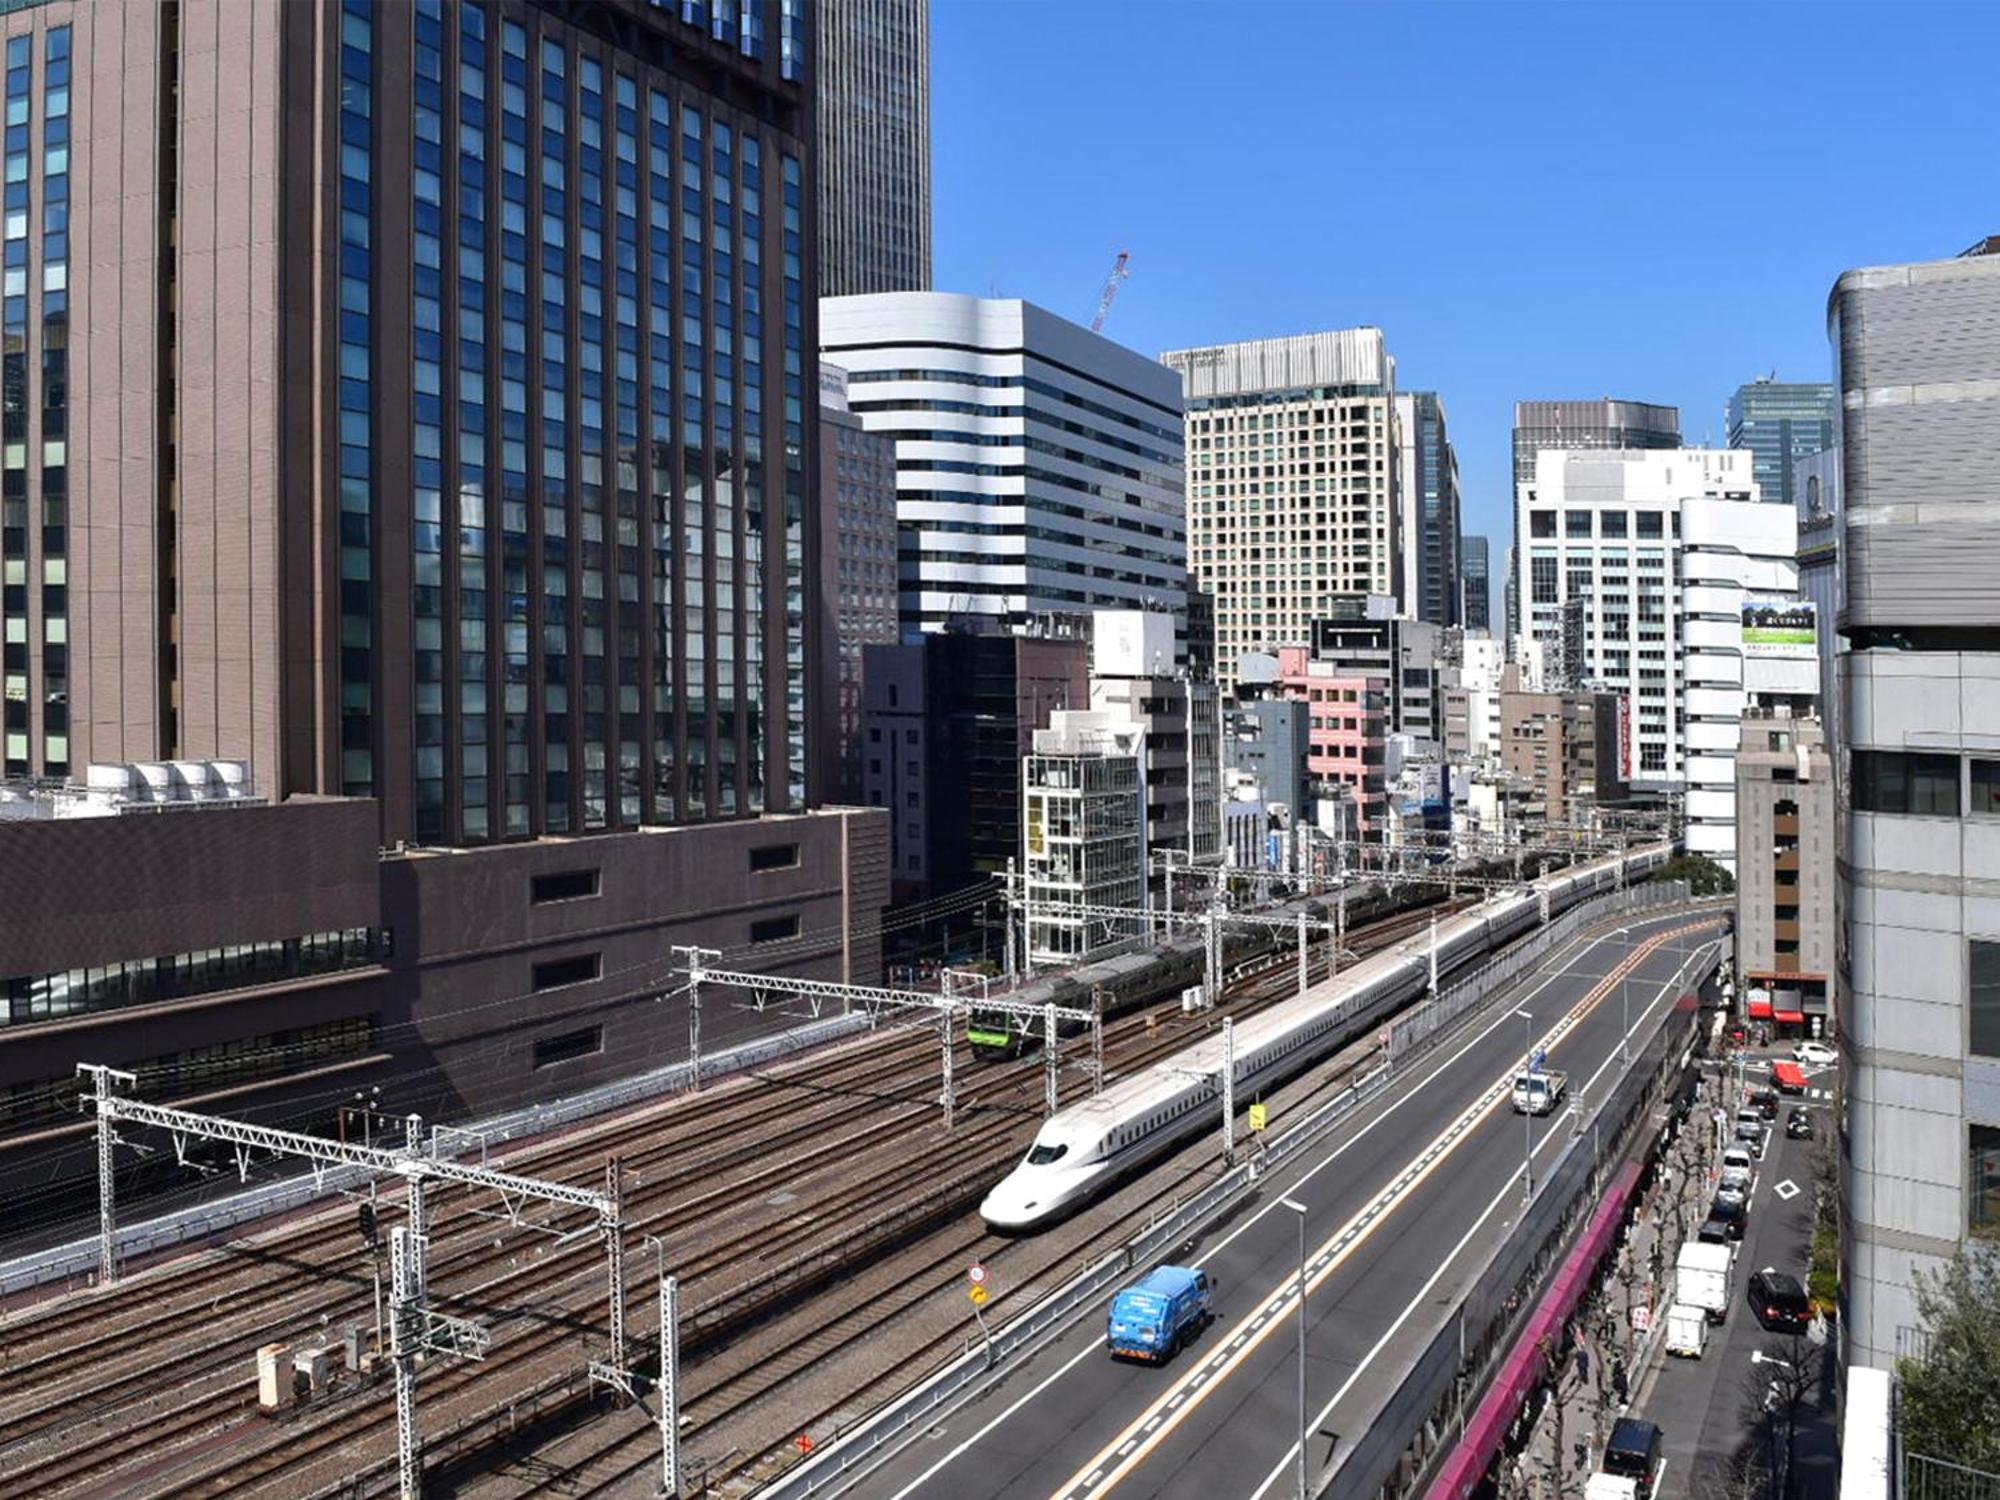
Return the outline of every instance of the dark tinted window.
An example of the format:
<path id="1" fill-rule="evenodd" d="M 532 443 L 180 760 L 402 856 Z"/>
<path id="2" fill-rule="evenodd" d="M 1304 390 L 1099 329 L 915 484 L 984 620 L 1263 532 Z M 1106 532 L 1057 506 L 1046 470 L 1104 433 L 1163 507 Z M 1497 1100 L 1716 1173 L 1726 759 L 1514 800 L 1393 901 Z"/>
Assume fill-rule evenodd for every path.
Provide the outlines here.
<path id="1" fill-rule="evenodd" d="M 536 905 L 596 896 L 600 888 L 600 872 L 596 868 L 545 873 L 531 878 L 531 901 Z"/>
<path id="2" fill-rule="evenodd" d="M 2000 941 L 1974 939 L 1969 941 L 1969 1052 L 1980 1056 L 2000 1058 Z"/>
<path id="3" fill-rule="evenodd" d="M 751 849 L 749 857 L 750 869 L 755 872 L 795 868 L 800 864 L 800 846 L 795 843 L 763 846 Z"/>
<path id="4" fill-rule="evenodd" d="M 1878 813 L 1957 816 L 1960 811 L 1958 758 L 1953 755 L 1857 750 L 1852 755 L 1852 799 L 1854 810 Z"/>
<path id="5" fill-rule="evenodd" d="M 2000 1240 L 2000 1127 L 1970 1123 L 1968 1127 L 1968 1172 L 1969 1198 L 1968 1229 L 1973 1237 L 1990 1240 Z"/>
<path id="6" fill-rule="evenodd" d="M 572 1059 L 597 1053 L 602 1050 L 602 1028 L 594 1026 L 546 1038 L 537 1039 L 534 1044 L 534 1067 L 541 1068 Z"/>
<path id="7" fill-rule="evenodd" d="M 537 963 L 532 966 L 533 988 L 536 992 L 592 981 L 599 977 L 602 956 L 597 953 L 586 953 Z"/>
<path id="8" fill-rule="evenodd" d="M 2000 814 L 2000 761 L 1972 758 L 1969 765 L 1970 775 L 1969 812 L 1977 814 Z"/>
<path id="9" fill-rule="evenodd" d="M 1556 520 L 1553 512 L 1531 512 L 1531 536 L 1540 539 L 1554 538 L 1556 532 Z"/>
<path id="10" fill-rule="evenodd" d="M 752 943 L 766 943 L 796 937 L 800 929 L 800 919 L 795 913 L 787 916 L 757 920 L 751 923 L 749 939 Z"/>

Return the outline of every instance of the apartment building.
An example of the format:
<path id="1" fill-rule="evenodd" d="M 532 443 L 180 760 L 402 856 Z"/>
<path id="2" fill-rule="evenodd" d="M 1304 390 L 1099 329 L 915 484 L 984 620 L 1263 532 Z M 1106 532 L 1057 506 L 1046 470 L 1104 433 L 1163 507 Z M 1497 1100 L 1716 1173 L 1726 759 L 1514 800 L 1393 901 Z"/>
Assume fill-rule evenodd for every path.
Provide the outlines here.
<path id="1" fill-rule="evenodd" d="M 1083 913 L 1084 905 L 1138 912 L 1145 904 L 1147 850 L 1143 782 L 1144 728 L 1113 716 L 1089 710 L 1057 713 L 1050 727 L 1035 732 L 1033 749 L 1022 761 L 1022 846 L 1028 957 L 1034 963 L 1073 964 L 1106 946 L 1139 934 L 1144 919 Z"/>
<path id="2" fill-rule="evenodd" d="M 1377 836 L 1383 824 L 1386 801 L 1386 746 L 1389 729 L 1389 678 L 1379 674 L 1342 672 L 1299 646 L 1279 651 L 1278 681 L 1286 697 L 1308 704 L 1307 769 L 1313 802 L 1342 809 L 1337 820 L 1357 838 Z"/>
<path id="3" fill-rule="evenodd" d="M 1202 591 L 1211 598 L 1217 682 L 1226 692 L 1233 689 L 1238 657 L 1310 643 L 1312 620 L 1328 612 L 1339 594 L 1395 595 L 1399 549 L 1394 364 L 1378 328 L 1353 329 L 1172 351 L 1160 357 L 1183 381 L 1189 566 Z"/>
<path id="4" fill-rule="evenodd" d="M 1622 766 L 1619 699 L 1611 694 L 1582 691 L 1540 692 L 1505 690 L 1499 694 L 1501 764 L 1505 771 L 1530 782 L 1544 818 L 1551 824 L 1585 825 L 1592 806 L 1623 801 L 1627 792 Z"/>
<path id="5" fill-rule="evenodd" d="M 1819 720 L 1757 707 L 1743 716 L 1735 764 L 1737 845 L 1734 854 L 1737 962 L 1742 985 L 1764 992 L 1750 1002 L 1752 1018 L 1767 1019 L 1794 1035 L 1830 1035 L 1834 1027 L 1833 980 L 1837 940 L 1835 910 L 1837 810 L 1831 749 Z"/>

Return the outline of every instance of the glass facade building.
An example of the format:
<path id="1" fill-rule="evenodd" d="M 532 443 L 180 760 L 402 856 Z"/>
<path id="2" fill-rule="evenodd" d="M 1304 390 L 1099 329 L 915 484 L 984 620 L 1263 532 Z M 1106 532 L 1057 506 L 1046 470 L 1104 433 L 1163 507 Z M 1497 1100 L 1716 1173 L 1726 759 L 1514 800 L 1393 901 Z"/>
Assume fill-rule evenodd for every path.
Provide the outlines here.
<path id="1" fill-rule="evenodd" d="M 1434 391 L 1396 395 L 1398 462 L 1398 597 L 1403 610 L 1416 618 L 1441 625 L 1460 625 L 1461 505 L 1457 459 L 1448 435 L 1444 402 Z"/>
<path id="2" fill-rule="evenodd" d="M 1461 582 L 1462 624 L 1467 630 L 1490 631 L 1492 621 L 1490 583 L 1490 552 L 1488 538 L 1482 535 L 1467 535 L 1462 537 Z"/>
<path id="3" fill-rule="evenodd" d="M 1753 476 L 1766 503 L 1795 504 L 1794 466 L 1797 461 L 1826 450 L 1835 443 L 1838 414 L 1832 385 L 1827 383 L 1781 383 L 1773 379 L 1762 379 L 1737 387 L 1726 406 L 1728 447 L 1753 451 Z"/>
<path id="4" fill-rule="evenodd" d="M 929 53 L 929 0 L 815 0 L 814 13 L 818 107 L 821 294 L 831 296 L 931 289 L 932 273 Z"/>
<path id="5" fill-rule="evenodd" d="M 4 641 L 5 772 L 59 776 L 89 760 L 247 759 L 259 792 L 367 795 L 381 802 L 384 841 L 460 844 L 753 815 L 805 804 L 806 629 L 817 411 L 806 390 L 816 246 L 805 8 L 794 0 L 625 0 L 571 7 L 512 0 L 301 0 L 281 6 L 90 6 L 56 1 L 8 18 L 0 641 Z M 117 90 L 79 80 L 79 124 L 125 175 L 85 197 L 77 389 L 91 419 L 74 483 L 68 449 L 70 23 L 80 54 L 120 57 Z M 76 663 L 71 670 L 70 535 L 80 538 Z"/>

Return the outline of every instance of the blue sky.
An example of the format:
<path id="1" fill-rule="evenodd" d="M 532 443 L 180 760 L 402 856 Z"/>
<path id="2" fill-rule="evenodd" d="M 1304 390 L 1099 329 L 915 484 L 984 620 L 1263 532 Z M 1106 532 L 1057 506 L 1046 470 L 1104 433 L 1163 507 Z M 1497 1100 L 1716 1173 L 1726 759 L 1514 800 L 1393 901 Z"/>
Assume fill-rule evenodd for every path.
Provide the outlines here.
<path id="1" fill-rule="evenodd" d="M 1086 322 L 1117 250 L 1133 258 L 1105 333 L 1142 351 L 1367 323 L 1383 327 L 1403 386 L 1444 394 L 1466 494 L 1466 531 L 1491 534 L 1496 585 L 1506 539 L 1511 403 L 1518 398 L 1624 397 L 1678 404 L 1688 440 L 1723 442 L 1722 405 L 1734 385 L 1775 368 L 1782 379 L 1828 379 L 1824 300 L 1835 276 L 1850 266 L 1947 256 L 2000 227 L 2000 5 L 1338 3 L 1334 0 L 932 0 L 935 274 L 939 289 L 1021 296 Z"/>

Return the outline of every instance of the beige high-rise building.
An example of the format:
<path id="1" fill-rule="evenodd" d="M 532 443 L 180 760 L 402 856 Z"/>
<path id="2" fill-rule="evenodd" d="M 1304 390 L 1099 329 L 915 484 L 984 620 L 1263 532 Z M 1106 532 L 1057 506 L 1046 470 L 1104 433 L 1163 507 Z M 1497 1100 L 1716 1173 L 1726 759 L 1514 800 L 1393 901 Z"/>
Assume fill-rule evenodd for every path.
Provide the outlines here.
<path id="1" fill-rule="evenodd" d="M 1161 360 L 1184 378 L 1189 569 L 1213 602 L 1216 678 L 1224 689 L 1232 687 L 1241 654 L 1309 644 L 1312 620 L 1330 614 L 1335 595 L 1395 593 L 1397 551 L 1394 368 L 1379 328 L 1365 327 L 1167 352 Z"/>

